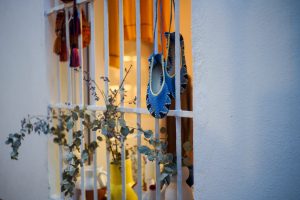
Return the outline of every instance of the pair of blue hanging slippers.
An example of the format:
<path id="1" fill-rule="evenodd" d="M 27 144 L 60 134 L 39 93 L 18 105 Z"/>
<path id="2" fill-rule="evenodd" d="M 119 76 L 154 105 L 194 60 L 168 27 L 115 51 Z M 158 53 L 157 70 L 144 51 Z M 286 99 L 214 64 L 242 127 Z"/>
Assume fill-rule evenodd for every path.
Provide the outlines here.
<path id="1" fill-rule="evenodd" d="M 167 58 L 165 62 L 162 54 L 152 54 L 149 59 L 149 82 L 147 87 L 147 91 L 146 100 L 147 108 L 153 117 L 161 119 L 165 117 L 169 111 L 172 99 L 175 99 L 175 37 L 175 33 L 166 32 L 165 35 L 167 39 Z M 187 69 L 185 60 L 184 47 L 184 41 L 182 36 L 180 33 L 180 44 L 181 50 L 180 54 L 181 58 L 180 80 L 181 86 L 181 93 L 183 93 L 187 87 L 188 80 Z"/>

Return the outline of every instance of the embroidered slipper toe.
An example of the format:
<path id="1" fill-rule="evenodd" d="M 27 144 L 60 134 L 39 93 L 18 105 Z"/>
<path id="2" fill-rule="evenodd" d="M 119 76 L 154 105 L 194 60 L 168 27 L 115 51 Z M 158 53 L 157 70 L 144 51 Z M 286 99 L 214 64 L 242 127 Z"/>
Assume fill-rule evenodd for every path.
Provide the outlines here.
<path id="1" fill-rule="evenodd" d="M 147 88 L 147 93 L 146 98 L 147 108 L 153 117 L 158 118 L 160 119 L 165 117 L 169 111 L 169 109 L 171 102 L 171 95 L 165 80 L 165 73 L 163 63 L 163 58 L 161 54 L 154 54 L 150 56 L 149 82 Z"/>
<path id="2" fill-rule="evenodd" d="M 175 32 L 169 33 L 171 32 L 165 32 L 165 36 L 167 39 L 167 57 L 165 65 L 166 81 L 173 98 L 175 98 Z M 181 86 L 181 91 L 179 92 L 183 93 L 187 87 L 188 80 L 187 69 L 185 60 L 184 47 L 184 41 L 182 36 L 180 33 L 180 44 L 181 50 L 180 54 L 181 64 L 180 74 Z"/>

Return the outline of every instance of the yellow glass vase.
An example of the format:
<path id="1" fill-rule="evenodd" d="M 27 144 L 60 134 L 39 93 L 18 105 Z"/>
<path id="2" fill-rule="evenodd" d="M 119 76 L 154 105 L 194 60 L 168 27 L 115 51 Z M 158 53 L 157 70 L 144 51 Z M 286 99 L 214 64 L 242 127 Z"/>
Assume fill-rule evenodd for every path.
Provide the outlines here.
<path id="1" fill-rule="evenodd" d="M 118 164 L 112 164 L 111 162 L 110 166 L 111 178 L 110 182 L 111 186 L 111 200 L 121 200 L 122 198 L 122 185 L 121 166 Z M 138 200 L 137 194 L 135 192 L 132 187 L 135 183 L 133 179 L 132 172 L 132 164 L 130 159 L 127 159 L 125 162 L 126 170 L 125 175 L 126 173 L 126 200 Z"/>

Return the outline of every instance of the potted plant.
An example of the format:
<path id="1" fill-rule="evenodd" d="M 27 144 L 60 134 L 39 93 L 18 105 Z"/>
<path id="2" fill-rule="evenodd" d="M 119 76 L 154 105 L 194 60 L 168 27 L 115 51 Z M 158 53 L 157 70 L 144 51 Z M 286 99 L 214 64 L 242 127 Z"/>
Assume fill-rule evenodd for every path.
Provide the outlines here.
<path id="1" fill-rule="evenodd" d="M 145 134 L 145 138 L 149 145 L 143 145 L 138 147 L 138 151 L 143 154 L 151 161 L 157 161 L 162 168 L 160 179 L 161 182 L 164 186 L 162 190 L 162 195 L 165 200 L 177 200 L 177 161 L 176 157 L 171 153 L 167 153 L 167 142 L 158 140 L 160 139 L 155 138 L 153 134 L 149 135 Z M 189 176 L 189 171 L 188 167 L 192 165 L 192 161 L 188 154 L 193 150 L 190 142 L 186 141 L 183 145 L 183 148 L 186 154 L 182 158 L 182 194 L 184 199 L 191 200 L 193 199 L 193 195 L 192 191 L 190 187 L 186 182 Z M 160 131 L 160 132 L 165 134 L 166 130 L 163 126 Z M 155 187 L 161 188 L 161 185 Z"/>
<path id="2" fill-rule="evenodd" d="M 143 133 L 147 138 L 152 135 L 152 130 L 143 130 L 138 123 L 136 127 L 129 127 L 124 119 L 124 113 L 119 110 L 119 103 L 117 99 L 118 94 L 127 92 L 124 89 L 124 82 L 132 67 L 127 70 L 125 68 L 125 75 L 118 89 L 112 90 L 106 95 L 103 90 L 99 89 L 95 81 L 88 76 L 88 73 L 85 72 L 84 80 L 88 83 L 90 90 L 96 101 L 100 100 L 99 93 L 104 100 L 106 108 L 104 112 L 98 113 L 89 110 L 85 107 L 76 106 L 65 109 L 57 109 L 49 107 L 47 116 L 28 116 L 21 120 L 21 127 L 18 132 L 10 134 L 5 143 L 11 146 L 12 150 L 10 159 L 17 160 L 19 155 L 19 149 L 26 135 L 33 133 L 48 135 L 53 136 L 53 142 L 63 147 L 66 153 L 64 160 L 65 164 L 62 176 L 61 190 L 66 196 L 72 196 L 74 193 L 75 184 L 80 173 L 80 167 L 84 165 L 93 154 L 98 147 L 101 141 L 105 140 L 108 145 L 108 149 L 111 153 L 112 160 L 110 166 L 112 176 L 111 179 L 112 199 L 120 199 L 121 192 L 119 183 L 121 179 L 121 149 L 128 136 L 138 130 Z M 97 137 L 97 140 L 85 145 L 83 150 L 80 149 L 83 133 L 78 127 L 80 121 L 87 130 L 100 132 Z M 130 159 L 126 159 L 126 181 L 127 179 L 126 194 L 129 199 L 138 199 L 132 188 L 133 182 L 131 168 L 131 163 Z M 66 136 L 72 130 L 72 141 L 68 141 Z M 105 82 L 109 82 L 108 77 L 99 77 Z M 128 103 L 135 104 L 136 97 Z"/>

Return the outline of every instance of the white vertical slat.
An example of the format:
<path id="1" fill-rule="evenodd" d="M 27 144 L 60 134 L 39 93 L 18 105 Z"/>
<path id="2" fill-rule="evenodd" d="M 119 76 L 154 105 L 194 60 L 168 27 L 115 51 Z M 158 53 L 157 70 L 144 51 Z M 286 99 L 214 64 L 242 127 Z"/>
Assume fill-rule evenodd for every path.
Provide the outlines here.
<path id="1" fill-rule="evenodd" d="M 155 40 L 153 41 L 154 45 L 154 53 L 158 53 L 158 27 L 157 22 L 158 18 L 157 7 L 157 1 L 159 0 L 153 0 L 153 29 L 156 23 L 156 28 L 154 34 L 154 38 Z M 156 200 L 160 200 L 160 183 L 159 179 L 160 175 L 160 170 L 158 161 L 156 159 Z M 155 119 L 155 138 L 159 140 L 159 119 Z"/>
<path id="2" fill-rule="evenodd" d="M 79 45 L 80 61 L 80 65 L 81 67 L 79 71 L 79 102 L 80 106 L 82 106 L 84 102 L 83 97 L 84 99 L 83 88 L 83 67 L 84 69 L 83 55 L 82 34 L 80 34 L 79 39 Z M 83 166 L 81 168 L 81 199 L 84 200 L 86 199 L 85 190 L 85 178 L 84 167 L 85 169 L 84 163 Z M 80 117 L 80 129 L 82 132 L 80 149 L 82 153 L 84 149 L 84 128 L 82 123 L 83 121 Z M 81 31 L 82 29 L 82 14 L 79 6 L 78 9 L 80 18 L 81 26 Z"/>
<path id="3" fill-rule="evenodd" d="M 60 58 L 61 57 L 57 56 L 57 103 L 60 104 L 61 102 L 61 82 L 60 65 Z M 60 185 L 62 184 L 63 176 L 62 178 L 63 168 L 63 150 L 61 145 L 59 145 L 59 169 Z M 64 197 L 63 191 L 62 193 L 60 190 L 60 198 L 63 199 Z M 57 6 L 59 5 L 59 1 L 57 0 L 55 0 L 55 6 Z M 60 110 L 62 109 L 58 109 L 58 113 L 60 113 Z M 58 123 L 60 123 L 60 117 L 58 120 Z M 58 116 L 60 116 L 59 114 Z"/>
<path id="4" fill-rule="evenodd" d="M 63 176 L 62 178 L 63 170 L 63 150 L 61 145 L 59 145 L 59 165 L 60 181 L 60 185 L 62 184 Z M 60 198 L 63 199 L 64 199 L 64 195 L 63 192 L 60 191 Z"/>
<path id="5" fill-rule="evenodd" d="M 68 73 L 68 103 L 72 104 L 72 74 L 72 70 L 69 65 L 70 65 L 70 61 L 68 58 L 68 65 L 67 63 Z M 70 50 L 69 31 L 69 13 L 67 8 L 65 8 L 65 20 L 66 36 L 66 40 L 68 52 L 68 57 L 70 54 Z M 71 143 L 73 138 L 71 129 L 68 133 L 68 140 L 69 144 Z"/>
<path id="6" fill-rule="evenodd" d="M 180 55 L 180 50 L 181 52 L 180 45 L 180 14 L 180 2 L 181 1 L 177 0 L 175 2 L 175 74 L 176 72 L 175 78 L 176 102 L 175 107 L 177 111 L 181 111 L 180 86 L 180 60 L 181 62 Z M 177 116 L 176 117 L 176 144 L 177 166 L 177 200 L 182 200 L 182 152 L 181 131 L 181 117 Z"/>
<path id="7" fill-rule="evenodd" d="M 141 41 L 140 22 L 140 0 L 136 0 L 136 58 L 137 56 L 136 64 L 137 72 L 136 70 L 136 75 L 137 79 L 136 81 L 137 89 L 137 95 L 136 106 L 138 110 L 141 106 Z M 137 180 L 138 186 L 137 184 L 138 200 L 142 200 L 142 164 L 141 155 L 138 150 L 137 157 L 138 170 L 137 173 Z M 141 137 L 140 132 L 138 129 L 137 146 L 141 146 Z M 141 115 L 139 112 L 137 115 L 137 124 L 141 124 Z"/>
<path id="8" fill-rule="evenodd" d="M 57 57 L 57 103 L 59 104 L 61 101 L 61 84 L 60 67 L 60 59 L 58 55 Z M 63 179 L 62 175 L 63 171 L 63 152 L 62 147 L 63 146 L 59 145 L 59 170 L 60 180 L 60 184 L 62 183 L 62 179 Z M 64 196 L 62 192 L 60 192 L 60 196 L 62 200 Z M 60 113 L 60 110 L 62 109 L 58 109 L 58 113 Z M 58 123 L 60 123 L 60 117 L 58 120 Z M 60 116 L 59 114 L 58 116 Z"/>
<path id="9" fill-rule="evenodd" d="M 94 11 L 94 3 L 92 0 L 88 5 L 89 17 L 90 21 L 91 33 L 91 40 L 89 46 L 89 65 L 90 63 L 89 73 L 91 79 L 96 80 L 95 77 L 95 30 Z M 93 196 L 94 194 L 94 199 L 98 200 L 97 181 L 97 150 L 96 150 L 93 155 L 93 162 L 94 186 L 94 191 Z M 90 96 L 90 101 L 91 105 L 95 105 L 96 103 L 93 95 Z M 97 139 L 96 131 L 92 131 L 93 135 L 93 140 L 96 141 Z"/>
<path id="10" fill-rule="evenodd" d="M 160 192 L 161 194 L 160 189 L 160 168 L 158 160 L 156 160 L 156 200 L 160 200 Z M 159 119 L 155 119 L 155 137 L 158 141 L 160 139 L 159 134 L 160 136 L 159 131 Z"/>
<path id="11" fill-rule="evenodd" d="M 109 39 L 108 28 L 109 30 L 108 23 L 108 0 L 104 0 L 104 75 L 105 77 L 109 77 Z M 111 199 L 111 195 L 110 174 L 110 153 L 108 149 L 108 145 L 106 142 L 106 157 L 107 175 L 107 199 L 109 200 Z M 105 95 L 109 94 L 108 93 L 108 83 L 106 80 L 105 85 Z"/>
<path id="12" fill-rule="evenodd" d="M 118 8 L 119 14 L 119 32 L 120 52 L 120 83 L 121 83 L 123 79 L 124 65 L 124 36 L 123 17 L 123 0 L 119 0 L 119 10 Z M 122 136 L 121 143 L 121 162 L 122 182 L 122 200 L 126 200 L 126 174 L 125 156 L 126 158 L 125 151 L 125 142 L 123 137 Z M 124 105 L 124 100 L 123 102 L 124 94 L 122 90 L 120 92 L 120 107 L 123 107 Z"/>

